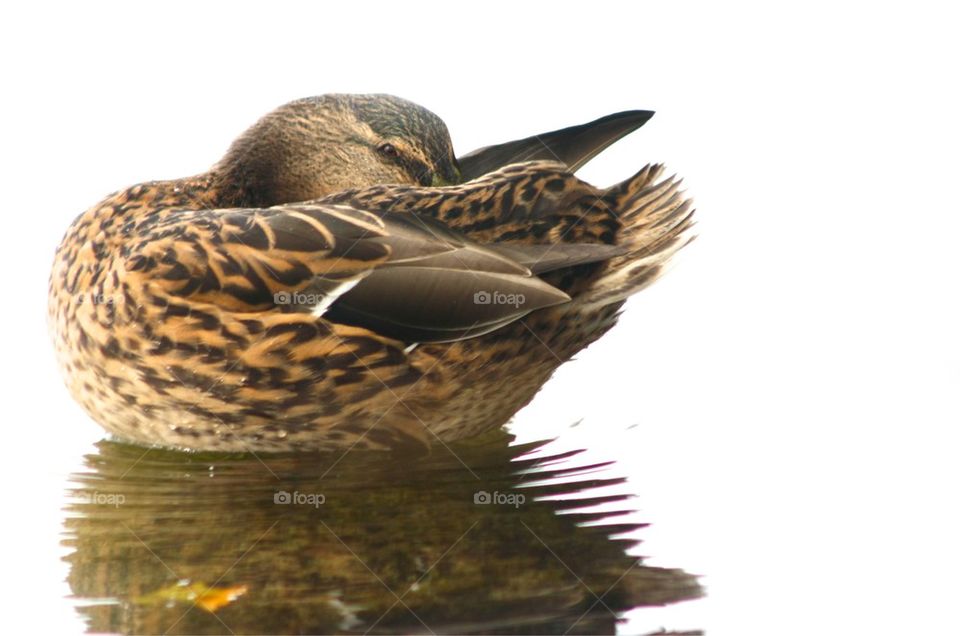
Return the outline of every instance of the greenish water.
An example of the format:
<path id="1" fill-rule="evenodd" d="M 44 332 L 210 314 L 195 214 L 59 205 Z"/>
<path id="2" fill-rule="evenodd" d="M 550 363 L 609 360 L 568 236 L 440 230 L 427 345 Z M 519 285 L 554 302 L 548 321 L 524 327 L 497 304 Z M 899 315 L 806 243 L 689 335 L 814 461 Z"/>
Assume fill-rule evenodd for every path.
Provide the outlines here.
<path id="1" fill-rule="evenodd" d="M 552 451 L 550 442 L 511 445 L 511 436 L 500 432 L 485 438 L 415 456 L 355 452 L 333 455 L 274 456 L 187 454 L 102 442 L 73 477 L 64 527 L 70 590 L 90 631 L 153 634 L 274 633 L 616 633 L 626 611 L 696 598 L 702 593 L 696 579 L 683 571 L 647 566 L 631 553 L 644 529 L 631 520 L 629 495 L 615 492 L 624 482 L 615 464 L 586 463 L 578 451 Z"/>

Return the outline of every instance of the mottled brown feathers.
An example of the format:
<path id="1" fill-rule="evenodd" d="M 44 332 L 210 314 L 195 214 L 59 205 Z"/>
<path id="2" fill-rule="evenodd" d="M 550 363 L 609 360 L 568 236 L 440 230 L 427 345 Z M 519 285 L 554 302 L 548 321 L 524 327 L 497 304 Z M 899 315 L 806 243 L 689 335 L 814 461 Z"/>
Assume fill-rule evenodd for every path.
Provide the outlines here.
<path id="1" fill-rule="evenodd" d="M 674 179 L 659 180 L 660 167 L 649 166 L 622 183 L 602 191 L 580 180 L 563 164 L 544 160 L 498 167 L 497 158 L 511 156 L 508 145 L 485 156 L 493 171 L 469 182 L 440 188 L 423 184 L 458 182 L 457 166 L 443 121 L 421 107 L 388 96 L 327 96 L 294 102 L 265 117 L 239 139 L 211 172 L 194 178 L 137 185 L 110 196 L 77 218 L 59 246 L 50 280 L 50 323 L 60 365 L 72 394 L 105 429 L 129 441 L 189 448 L 256 451 L 341 448 L 388 448 L 468 436 L 500 425 L 529 400 L 559 365 L 613 326 L 623 300 L 655 278 L 671 255 L 689 240 L 692 211 Z M 608 123 L 591 137 L 589 123 L 565 147 L 575 165 L 615 139 Z M 613 122 L 624 131 L 639 120 L 633 116 Z"/>

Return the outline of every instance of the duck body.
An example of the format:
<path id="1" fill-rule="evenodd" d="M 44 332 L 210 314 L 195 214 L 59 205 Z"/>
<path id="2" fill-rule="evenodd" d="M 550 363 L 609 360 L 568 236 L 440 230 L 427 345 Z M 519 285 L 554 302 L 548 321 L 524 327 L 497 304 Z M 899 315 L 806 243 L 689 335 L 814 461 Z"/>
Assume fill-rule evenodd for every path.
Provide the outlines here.
<path id="1" fill-rule="evenodd" d="M 625 299 L 654 280 L 668 259 L 690 239 L 691 208 L 673 179 L 660 180 L 661 168 L 650 165 L 619 185 L 600 190 L 578 179 L 571 171 L 634 124 L 636 116 L 545 134 L 562 161 L 543 161 L 543 148 L 522 139 L 455 159 L 445 128 L 432 112 L 388 96 L 325 96 L 291 103 L 259 121 L 210 172 L 191 178 L 140 184 L 114 194 L 76 218 L 57 251 L 50 281 L 49 318 L 58 360 L 73 397 L 107 430 L 125 441 L 181 448 L 232 451 L 274 451 L 417 446 L 469 437 L 500 426 L 532 398 L 560 364 L 605 333 L 614 323 Z"/>

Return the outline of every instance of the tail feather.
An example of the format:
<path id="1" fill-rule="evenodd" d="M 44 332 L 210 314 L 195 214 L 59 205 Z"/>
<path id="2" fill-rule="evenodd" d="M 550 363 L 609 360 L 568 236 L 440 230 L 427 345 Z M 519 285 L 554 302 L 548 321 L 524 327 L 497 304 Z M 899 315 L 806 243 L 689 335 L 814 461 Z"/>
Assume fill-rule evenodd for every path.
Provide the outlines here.
<path id="1" fill-rule="evenodd" d="M 648 164 L 631 177 L 606 189 L 603 196 L 611 209 L 620 211 L 628 209 L 627 202 L 653 183 L 663 172 L 663 166 L 659 164 Z"/>
<path id="2" fill-rule="evenodd" d="M 627 250 L 625 254 L 610 259 L 606 264 L 604 273 L 592 286 L 592 291 L 578 298 L 578 302 L 587 308 L 600 307 L 621 301 L 646 287 L 657 279 L 675 254 L 694 239 L 693 203 L 680 188 L 682 181 L 674 176 L 659 180 L 664 168 L 659 165 L 648 165 L 632 177 L 605 190 L 604 197 L 611 209 L 615 211 L 622 224 L 617 243 Z"/>

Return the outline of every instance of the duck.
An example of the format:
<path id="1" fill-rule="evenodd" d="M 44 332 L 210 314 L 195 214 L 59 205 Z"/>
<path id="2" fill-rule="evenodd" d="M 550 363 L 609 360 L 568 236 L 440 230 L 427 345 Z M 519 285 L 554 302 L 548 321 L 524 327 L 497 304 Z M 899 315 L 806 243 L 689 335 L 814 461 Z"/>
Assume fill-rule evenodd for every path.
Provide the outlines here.
<path id="1" fill-rule="evenodd" d="M 222 452 L 270 452 L 424 448 L 470 438 L 503 426 L 533 397 L 559 367 L 614 326 L 627 299 L 657 279 L 673 256 L 693 239 L 693 207 L 676 176 L 664 177 L 663 166 L 651 163 L 620 183 L 599 189 L 574 174 L 596 154 L 649 121 L 652 111 L 624 111 L 584 124 L 485 147 L 458 157 L 443 119 L 420 105 L 391 95 L 327 94 L 286 103 L 254 123 L 206 173 L 138 184 L 111 194 L 75 218 L 56 251 L 49 283 L 48 321 L 58 364 L 71 396 L 115 439 L 140 445 Z"/>

